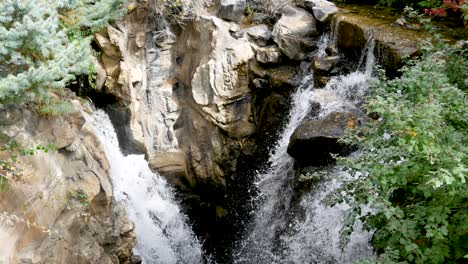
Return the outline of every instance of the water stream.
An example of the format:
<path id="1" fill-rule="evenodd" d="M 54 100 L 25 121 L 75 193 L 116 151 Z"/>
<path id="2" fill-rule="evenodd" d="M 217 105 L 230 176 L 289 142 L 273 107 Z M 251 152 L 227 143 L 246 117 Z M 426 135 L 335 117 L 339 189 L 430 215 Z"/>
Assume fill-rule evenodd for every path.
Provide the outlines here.
<path id="1" fill-rule="evenodd" d="M 343 204 L 332 207 L 324 206 L 323 201 L 327 194 L 337 189 L 342 181 L 350 176 L 335 166 L 320 169 L 324 177 L 312 188 L 302 193 L 297 193 L 297 174 L 294 167 L 294 159 L 288 155 L 287 150 L 290 138 L 296 128 L 305 118 L 312 119 L 321 118 L 334 111 L 345 110 L 361 105 L 361 101 L 367 90 L 367 82 L 371 75 L 374 62 L 373 50 L 374 44 L 372 40 L 365 47 L 361 61 L 354 72 L 341 76 L 333 77 L 323 89 L 314 89 L 313 73 L 304 74 L 302 81 L 292 98 L 292 104 L 287 124 L 283 128 L 279 138 L 270 154 L 266 169 L 258 173 L 254 186 L 258 191 L 259 195 L 253 198 L 255 206 L 251 223 L 247 225 L 243 241 L 239 241 L 232 257 L 234 263 L 255 263 L 259 264 L 280 263 L 350 263 L 373 255 L 370 243 L 371 234 L 363 232 L 358 224 L 351 237 L 351 241 L 343 250 L 339 246 L 339 235 L 347 205 Z M 142 155 L 123 155 L 120 149 L 115 131 L 106 113 L 100 109 L 87 118 L 94 127 L 103 145 L 110 164 L 114 191 L 116 200 L 124 202 L 135 225 L 138 242 L 135 253 L 141 256 L 146 264 L 167 263 L 187 263 L 194 264 L 208 262 L 203 255 L 200 243 L 191 230 L 184 215 L 174 197 L 174 191 L 162 177 L 152 172 Z M 333 40 L 334 36 L 323 36 L 320 41 L 319 49 L 315 56 L 326 56 L 326 48 Z M 318 112 L 311 111 L 312 105 L 321 104 Z"/>
<path id="2" fill-rule="evenodd" d="M 334 167 L 322 169 L 323 179 L 313 188 L 304 194 L 298 196 L 294 186 L 297 182 L 293 159 L 287 154 L 287 149 L 291 135 L 304 118 L 321 118 L 332 112 L 354 108 L 359 105 L 368 88 L 367 82 L 371 75 L 374 63 L 373 48 L 375 43 L 371 39 L 363 51 L 362 61 L 365 62 L 364 67 L 358 66 L 357 70 L 349 74 L 332 78 L 324 89 L 314 89 L 312 74 L 306 75 L 294 96 L 289 121 L 282 131 L 280 138 L 270 156 L 268 168 L 257 176 L 256 187 L 259 191 L 259 196 L 255 198 L 257 205 L 251 225 L 247 229 L 245 241 L 240 242 L 234 258 L 236 263 L 315 263 L 319 264 L 328 263 L 351 263 L 357 260 L 372 257 L 373 253 L 370 244 L 371 234 L 362 230 L 358 224 L 351 238 L 350 243 L 342 250 L 339 246 L 340 231 L 345 212 L 348 207 L 345 203 L 332 207 L 324 206 L 323 201 L 327 194 L 337 189 L 340 185 L 349 175 Z M 333 37 L 323 36 L 319 42 L 319 48 L 315 56 L 325 56 L 325 48 Z M 320 104 L 320 110 L 311 117 L 311 110 L 312 102 Z"/>
<path id="3" fill-rule="evenodd" d="M 110 172 L 113 184 L 115 199 L 125 203 L 130 218 L 135 224 L 137 239 L 137 246 L 134 252 L 141 256 L 145 264 L 191 264 L 202 263 L 202 254 L 201 245 L 193 234 L 185 216 L 182 212 L 174 197 L 174 191 L 160 175 L 153 173 L 143 155 L 132 155 L 124 156 L 120 150 L 118 140 L 113 126 L 107 114 L 100 109 L 87 118 L 95 129 L 99 138 L 103 145 L 110 164 Z"/>

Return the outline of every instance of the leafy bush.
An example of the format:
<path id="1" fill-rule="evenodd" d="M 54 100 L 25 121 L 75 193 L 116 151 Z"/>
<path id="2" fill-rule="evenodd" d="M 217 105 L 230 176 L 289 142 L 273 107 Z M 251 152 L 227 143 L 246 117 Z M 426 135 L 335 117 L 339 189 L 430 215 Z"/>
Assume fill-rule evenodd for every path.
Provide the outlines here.
<path id="1" fill-rule="evenodd" d="M 40 106 L 50 107 L 55 102 L 59 101 L 60 90 L 78 74 L 86 73 L 91 63 L 90 35 L 113 19 L 119 17 L 123 12 L 122 5 L 125 0 L 102 0 L 96 1 L 74 0 L 5 0 L 0 3 L 0 103 L 15 102 L 33 102 Z"/>
<path id="2" fill-rule="evenodd" d="M 428 43 L 421 59 L 410 63 L 402 69 L 402 76 L 394 80 L 383 80 L 374 84 L 366 106 L 368 113 L 377 118 L 362 128 L 349 132 L 343 141 L 360 147 L 357 155 L 341 159 L 340 163 L 354 175 L 355 179 L 344 184 L 341 190 L 353 194 L 345 198 L 338 192 L 334 194 L 333 201 L 338 202 L 344 199 L 351 205 L 342 238 L 345 244 L 356 219 L 360 218 L 364 223 L 367 230 L 376 230 L 372 242 L 379 255 L 378 263 L 454 263 L 468 257 L 468 169 L 466 169 L 468 144 L 468 105 L 466 101 L 466 83 L 467 47 L 456 49 L 443 46 L 435 48 Z M 368 205 L 372 208 L 369 213 L 362 210 L 362 205 Z M 453 57 L 458 59 L 454 64 Z"/>

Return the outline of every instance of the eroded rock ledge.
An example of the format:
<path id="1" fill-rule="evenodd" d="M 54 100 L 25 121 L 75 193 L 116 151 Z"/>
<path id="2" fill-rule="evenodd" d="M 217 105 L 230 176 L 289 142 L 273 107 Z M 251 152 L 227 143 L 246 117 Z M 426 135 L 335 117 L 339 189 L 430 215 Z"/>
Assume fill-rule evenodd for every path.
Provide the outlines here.
<path id="1" fill-rule="evenodd" d="M 240 12 L 247 2 L 242 0 L 228 0 L 206 9 L 204 13 L 183 25 L 171 25 L 173 36 L 161 39 L 156 31 L 161 30 L 148 22 L 152 12 L 145 1 L 137 4 L 124 19 L 96 35 L 96 41 L 102 50 L 100 83 L 103 92 L 112 94 L 119 99 L 118 103 L 107 107 L 122 142 L 126 142 L 123 148 L 132 153 L 144 153 L 152 168 L 164 176 L 184 194 L 183 198 L 191 201 L 190 206 L 206 206 L 206 211 L 200 210 L 199 214 L 216 220 L 231 215 L 227 209 L 226 195 L 239 170 L 240 156 L 252 160 L 257 155 L 262 143 L 278 130 L 289 108 L 289 96 L 298 84 L 292 81 L 300 70 L 300 61 L 309 59 L 310 52 L 316 49 L 320 33 L 337 28 L 337 42 L 339 50 L 331 50 L 324 60 L 314 62 L 314 69 L 324 75 L 319 86 L 324 86 L 332 74 L 336 74 L 341 65 L 339 55 L 343 52 L 355 57 L 361 54 L 353 54 L 355 50 L 361 51 L 369 39 L 373 38 L 383 63 L 393 70 L 399 68 L 403 57 L 417 54 L 419 39 L 403 29 L 390 29 L 378 22 L 347 12 L 324 0 L 307 0 L 304 7 L 288 6 L 277 10 L 278 17 L 265 18 L 266 12 L 260 11 L 250 14 Z M 261 1 L 247 1 L 250 7 L 257 7 L 261 10 Z"/>
<path id="2" fill-rule="evenodd" d="M 90 263 L 129 263 L 136 241 L 133 224 L 127 217 L 125 208 L 113 200 L 112 184 L 109 175 L 109 165 L 102 146 L 91 127 L 85 121 L 83 108 L 78 100 L 73 100 L 75 112 L 59 117 L 43 117 L 26 108 L 0 106 L 0 133 L 4 142 L 14 140 L 21 146 L 29 148 L 38 144 L 54 143 L 59 151 L 22 158 L 24 170 L 20 178 L 10 182 L 10 190 L 0 194 L 0 207 L 3 215 L 0 219 L 0 255 L 5 257 L 6 263 L 74 263 L 79 264 Z M 14 216 L 18 217 L 15 221 Z"/>

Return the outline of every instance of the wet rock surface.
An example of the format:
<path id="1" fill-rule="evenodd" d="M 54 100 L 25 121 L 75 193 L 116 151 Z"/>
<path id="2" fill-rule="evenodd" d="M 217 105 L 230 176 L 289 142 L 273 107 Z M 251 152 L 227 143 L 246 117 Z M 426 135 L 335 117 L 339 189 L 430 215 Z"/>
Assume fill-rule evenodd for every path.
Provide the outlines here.
<path id="1" fill-rule="evenodd" d="M 351 148 L 338 141 L 344 134 L 346 129 L 350 129 L 355 128 L 358 124 L 362 122 L 355 113 L 347 112 L 334 112 L 321 119 L 307 121 L 298 126 L 292 135 L 290 141 L 288 148 L 288 153 L 298 162 L 303 166 L 324 166 L 334 162 L 333 154 L 342 155 L 348 153 Z"/>
<path id="2" fill-rule="evenodd" d="M 340 60 L 340 56 L 331 56 L 327 57 L 315 58 L 312 66 L 314 70 L 317 74 L 327 74 L 331 72 L 338 64 Z"/>
<path id="3" fill-rule="evenodd" d="M 242 225 L 236 222 L 235 217 L 247 217 L 248 212 L 242 205 L 254 194 L 246 192 L 252 183 L 253 172 L 243 174 L 256 157 L 265 156 L 289 112 L 291 94 L 298 85 L 294 80 L 301 70 L 299 61 L 307 59 L 307 67 L 312 66 L 322 87 L 343 68 L 338 54 L 342 52 L 357 61 L 361 54 L 352 54 L 356 50 L 361 50 L 369 39 L 375 38 L 382 53 L 391 46 L 399 49 L 400 41 L 396 44 L 389 38 L 377 38 L 372 26 L 363 29 L 367 24 L 349 14 L 341 14 L 331 2 L 315 0 L 305 1 L 305 9 L 286 5 L 285 1 L 278 1 L 278 10 L 267 10 L 261 1 L 247 1 L 253 13 L 246 14 L 246 1 L 226 0 L 185 24 L 183 28 L 173 25 L 174 37 L 162 40 L 152 34 L 140 35 L 144 31 L 157 31 L 144 21 L 147 10 L 143 8 L 116 25 L 101 34 L 98 40 L 106 56 L 100 63 L 105 73 L 106 81 L 102 89 L 110 92 L 120 99 L 113 123 L 119 123 L 123 142 L 133 142 L 127 149 L 131 152 L 145 153 L 153 169 L 159 172 L 175 185 L 199 236 L 207 240 L 206 247 L 211 253 L 232 242 Z M 299 162 L 308 165 L 321 165 L 333 163 L 332 153 L 345 153 L 348 147 L 339 145 L 338 139 L 356 115 L 345 111 L 328 116 L 318 124 L 315 117 L 318 105 L 310 117 L 296 132 L 289 151 Z M 313 60 L 310 54 L 317 44 L 319 31 L 335 27 L 334 22 L 339 26 L 337 43 L 340 48 L 328 47 L 325 57 Z M 224 255 L 219 263 L 230 260 Z M 314 150 L 315 154 L 310 154 L 307 150 Z"/>
<path id="4" fill-rule="evenodd" d="M 357 13 L 344 12 L 336 15 L 336 23 L 338 24 L 337 43 L 339 50 L 345 54 L 348 58 L 358 59 L 361 51 L 369 40 L 374 40 L 376 45 L 375 52 L 380 64 L 384 65 L 390 75 L 395 75 L 397 71 L 403 64 L 405 57 L 414 57 L 419 54 L 421 41 L 425 38 L 424 32 L 419 32 L 399 27 L 392 26 L 392 22 L 377 18 L 370 17 Z"/>

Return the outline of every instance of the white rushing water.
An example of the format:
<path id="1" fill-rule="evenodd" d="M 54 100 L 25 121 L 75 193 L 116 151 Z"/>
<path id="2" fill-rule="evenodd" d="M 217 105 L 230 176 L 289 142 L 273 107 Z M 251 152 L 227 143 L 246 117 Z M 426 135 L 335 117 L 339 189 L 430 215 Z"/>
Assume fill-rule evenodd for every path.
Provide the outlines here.
<path id="1" fill-rule="evenodd" d="M 182 263 L 193 264 L 202 263 L 202 253 L 201 246 L 186 223 L 186 218 L 175 200 L 173 190 L 163 178 L 151 171 L 143 155 L 132 155 L 124 156 L 121 152 L 114 128 L 107 114 L 100 109 L 87 118 L 95 129 L 101 142 L 104 146 L 106 155 L 110 164 L 110 171 L 116 200 L 124 202 L 130 218 L 135 224 L 137 240 L 136 254 L 140 255 L 146 264 L 177 264 Z"/>
<path id="2" fill-rule="evenodd" d="M 300 201 L 293 201 L 294 192 L 293 185 L 295 176 L 294 161 L 287 153 L 287 149 L 290 137 L 296 128 L 310 112 L 313 101 L 321 105 L 319 112 L 314 118 L 321 118 L 334 111 L 344 110 L 354 108 L 359 105 L 368 88 L 367 82 L 371 75 L 374 62 L 373 48 L 374 44 L 372 40 L 366 45 L 362 60 L 366 62 L 364 67 L 358 66 L 358 70 L 347 75 L 335 77 L 322 89 L 314 89 L 311 73 L 304 78 L 300 87 L 293 97 L 293 102 L 288 124 L 284 128 L 274 150 L 270 153 L 269 166 L 266 172 L 258 175 L 256 185 L 260 195 L 256 198 L 258 207 L 254 213 L 254 219 L 251 226 L 247 228 L 247 234 L 245 240 L 241 242 L 234 256 L 235 263 L 315 263 L 319 264 L 328 263 L 351 263 L 357 260 L 372 257 L 373 253 L 370 244 L 371 234 L 361 230 L 359 225 L 355 226 L 356 231 L 352 234 L 350 242 L 343 251 L 339 246 L 340 229 L 343 225 L 347 204 L 342 204 L 332 207 L 324 205 L 323 201 L 327 194 L 336 190 L 349 175 L 334 168 L 324 171 L 327 176 L 309 192 L 300 197 Z M 325 56 L 325 49 L 331 37 L 326 36 L 321 38 L 317 56 Z"/>

